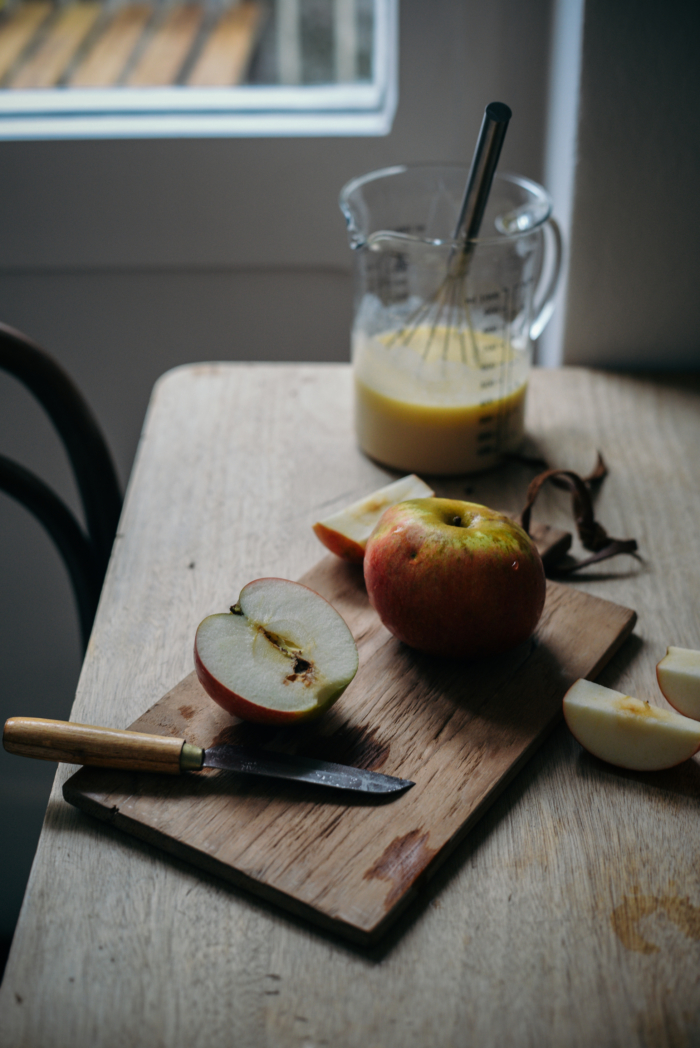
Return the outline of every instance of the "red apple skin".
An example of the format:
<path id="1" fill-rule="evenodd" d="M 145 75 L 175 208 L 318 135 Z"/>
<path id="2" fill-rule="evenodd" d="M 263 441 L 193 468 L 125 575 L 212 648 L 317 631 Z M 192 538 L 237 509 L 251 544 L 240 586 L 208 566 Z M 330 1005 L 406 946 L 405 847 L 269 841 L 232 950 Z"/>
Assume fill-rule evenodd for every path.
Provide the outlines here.
<path id="1" fill-rule="evenodd" d="M 470 659 L 501 654 L 531 637 L 542 614 L 546 591 L 545 574 L 538 551 L 524 530 L 509 517 L 477 504 L 438 498 L 411 499 L 387 510 L 368 540 L 364 561 L 364 575 L 370 601 L 386 628 L 402 641 L 415 649 L 434 655 Z"/>
<path id="2" fill-rule="evenodd" d="M 320 541 L 331 552 L 342 559 L 351 563 L 362 564 L 364 559 L 365 550 L 360 544 L 336 531 L 328 528 L 320 523 L 313 524 L 313 530 Z"/>

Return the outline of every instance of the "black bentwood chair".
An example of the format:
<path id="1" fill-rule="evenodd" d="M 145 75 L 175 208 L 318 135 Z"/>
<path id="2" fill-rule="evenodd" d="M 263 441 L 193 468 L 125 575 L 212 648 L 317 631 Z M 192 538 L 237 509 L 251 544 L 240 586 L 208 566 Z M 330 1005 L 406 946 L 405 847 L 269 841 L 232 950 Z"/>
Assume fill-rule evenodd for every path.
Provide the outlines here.
<path id="1" fill-rule="evenodd" d="M 69 573 L 78 609 L 83 648 L 87 646 L 120 514 L 122 501 L 115 469 L 106 443 L 92 411 L 69 376 L 44 350 L 23 334 L 0 323 L 0 367 L 22 382 L 38 400 L 48 414 L 66 449 L 77 484 L 86 520 L 87 534 L 62 500 L 41 480 L 31 472 L 7 457 L 0 455 L 0 489 L 25 506 L 41 523 L 54 541 Z"/>

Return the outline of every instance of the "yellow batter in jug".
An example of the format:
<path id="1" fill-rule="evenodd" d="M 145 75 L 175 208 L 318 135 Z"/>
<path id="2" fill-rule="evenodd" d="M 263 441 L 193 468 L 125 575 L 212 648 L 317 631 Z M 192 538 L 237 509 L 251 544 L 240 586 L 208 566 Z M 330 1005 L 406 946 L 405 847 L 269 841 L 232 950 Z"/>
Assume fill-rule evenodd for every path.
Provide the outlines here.
<path id="1" fill-rule="evenodd" d="M 357 330 L 353 338 L 356 426 L 360 448 L 379 462 L 408 472 L 454 474 L 480 471 L 495 465 L 504 453 L 515 448 L 523 437 L 528 356 L 491 334 L 473 330 L 463 341 L 444 328 L 418 327 L 407 342 L 386 333 L 371 336 Z"/>

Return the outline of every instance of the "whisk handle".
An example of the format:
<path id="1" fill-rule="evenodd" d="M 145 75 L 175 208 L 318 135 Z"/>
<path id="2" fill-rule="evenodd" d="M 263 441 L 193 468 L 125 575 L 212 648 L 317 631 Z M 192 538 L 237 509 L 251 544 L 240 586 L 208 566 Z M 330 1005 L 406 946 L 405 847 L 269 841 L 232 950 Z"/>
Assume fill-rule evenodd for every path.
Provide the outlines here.
<path id="1" fill-rule="evenodd" d="M 478 235 L 499 157 L 512 112 L 508 106 L 498 101 L 487 104 L 485 111 L 454 235 L 454 240 L 468 241 Z"/>

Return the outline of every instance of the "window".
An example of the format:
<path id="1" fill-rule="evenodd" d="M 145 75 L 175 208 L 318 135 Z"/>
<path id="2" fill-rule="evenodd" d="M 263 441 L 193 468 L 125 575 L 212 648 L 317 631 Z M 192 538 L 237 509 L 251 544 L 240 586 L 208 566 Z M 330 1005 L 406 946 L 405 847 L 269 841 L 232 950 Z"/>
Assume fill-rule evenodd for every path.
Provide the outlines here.
<path id="1" fill-rule="evenodd" d="M 389 133 L 396 105 L 397 45 L 397 0 L 243 0 L 227 4 L 217 0 L 185 0 L 176 4 L 160 0 L 73 0 L 60 6 L 48 0 L 16 0 L 0 20 L 0 139 L 32 138 L 335 135 L 379 135 Z"/>

